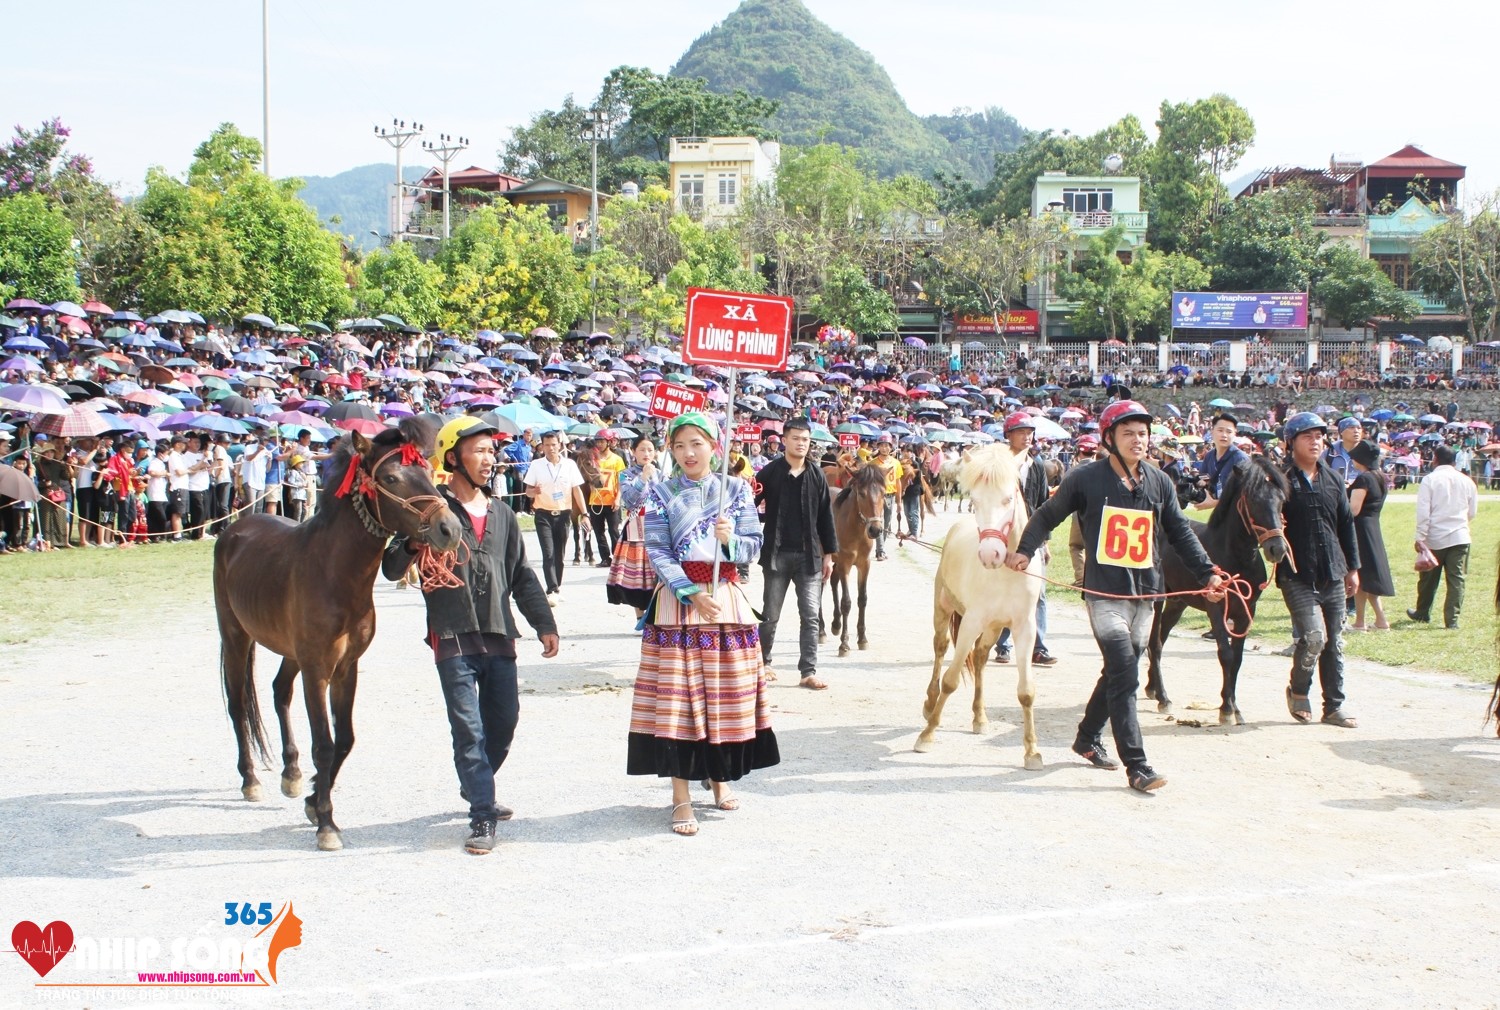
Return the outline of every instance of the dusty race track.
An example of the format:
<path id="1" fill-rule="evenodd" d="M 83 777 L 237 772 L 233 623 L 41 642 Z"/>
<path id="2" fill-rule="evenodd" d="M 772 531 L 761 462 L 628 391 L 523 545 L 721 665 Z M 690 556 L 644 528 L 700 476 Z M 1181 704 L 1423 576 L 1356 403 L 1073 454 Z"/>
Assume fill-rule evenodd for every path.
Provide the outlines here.
<path id="1" fill-rule="evenodd" d="M 260 988 L 35 988 L 39 976 L 13 953 L 0 958 L 0 1007 L 215 1004 L 262 1007 L 646 1006 L 953 1007 L 1497 1007 L 1500 915 L 1500 743 L 1480 724 L 1487 694 L 1474 684 L 1353 663 L 1347 692 L 1361 729 L 1293 725 L 1282 698 L 1288 660 L 1268 655 L 1281 641 L 1248 654 L 1239 695 L 1248 726 L 1217 726 L 1218 671 L 1209 645 L 1186 633 L 1169 643 L 1167 668 L 1182 724 L 1141 705 L 1148 752 L 1171 784 L 1151 798 L 1127 791 L 1123 774 L 1090 770 L 1066 749 L 1099 662 L 1079 609 L 1053 606 L 1050 644 L 1062 664 L 1040 674 L 1037 713 L 1045 770 L 1023 771 L 1012 670 L 989 666 L 989 732 L 969 734 L 968 687 L 954 696 L 931 754 L 912 753 L 930 663 L 931 556 L 899 550 L 871 576 L 870 650 L 839 661 L 828 644 L 820 664 L 833 689 L 819 694 L 795 688 L 791 600 L 776 655 L 787 675 L 772 690 L 783 764 L 740 782 L 741 811 L 724 814 L 702 804 L 698 838 L 669 834 L 667 786 L 622 774 L 636 641 L 629 612 L 605 605 L 600 571 L 568 568 L 561 657 L 544 663 L 534 640 L 521 643 L 522 723 L 498 796 L 518 812 L 488 858 L 461 852 L 465 824 L 418 594 L 379 586 L 380 632 L 362 667 L 357 744 L 334 793 L 346 850 L 320 854 L 298 802 L 278 793 L 257 806 L 240 799 L 233 738 L 221 701 L 211 602 L 180 601 L 171 628 L 113 625 L 109 643 L 64 641 L 7 649 L 0 661 L 0 911 L 5 923 L 67 921 L 78 938 L 157 937 L 165 955 L 175 938 L 248 938 L 251 929 L 224 926 L 225 903 L 294 903 L 303 942 L 281 954 L 278 983 Z M 46 982 L 134 982 L 128 967 L 90 966 L 81 940 Z M 274 662 L 262 652 L 257 676 L 266 713 Z"/>

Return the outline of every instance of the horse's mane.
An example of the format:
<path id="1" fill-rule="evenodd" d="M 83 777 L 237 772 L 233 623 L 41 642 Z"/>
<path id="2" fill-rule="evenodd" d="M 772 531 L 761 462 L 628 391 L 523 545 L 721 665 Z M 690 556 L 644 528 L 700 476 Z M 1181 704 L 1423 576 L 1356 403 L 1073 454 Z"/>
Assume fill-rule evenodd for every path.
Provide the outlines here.
<path id="1" fill-rule="evenodd" d="M 1290 486 L 1285 474 L 1263 455 L 1250 455 L 1248 460 L 1235 466 L 1223 489 L 1222 496 L 1210 517 L 1207 524 L 1209 528 L 1217 528 L 1229 519 L 1236 507 L 1234 503 L 1246 483 L 1262 479 L 1269 481 L 1281 494 L 1284 499 L 1290 495 Z"/>
<path id="2" fill-rule="evenodd" d="M 873 464 L 867 464 L 855 470 L 835 499 L 835 504 L 841 503 L 854 493 L 864 493 L 878 486 L 883 493 L 885 482 L 885 477 L 883 471 Z"/>
<path id="3" fill-rule="evenodd" d="M 1018 475 L 1015 457 L 1008 446 L 996 443 L 973 450 L 962 461 L 959 476 L 960 487 L 970 493 L 977 485 L 990 484 L 1000 488 L 1018 483 Z"/>
<path id="4" fill-rule="evenodd" d="M 381 451 L 404 444 L 410 444 L 418 448 L 424 457 L 430 456 L 434 449 L 436 432 L 430 422 L 420 417 L 402 418 L 397 425 L 381 431 L 370 440 L 379 455 Z M 356 453 L 353 447 L 353 438 L 344 434 L 330 456 L 328 472 L 335 483 L 341 482 Z M 337 498 L 328 488 L 328 493 L 320 493 L 317 498 L 317 513 Z"/>

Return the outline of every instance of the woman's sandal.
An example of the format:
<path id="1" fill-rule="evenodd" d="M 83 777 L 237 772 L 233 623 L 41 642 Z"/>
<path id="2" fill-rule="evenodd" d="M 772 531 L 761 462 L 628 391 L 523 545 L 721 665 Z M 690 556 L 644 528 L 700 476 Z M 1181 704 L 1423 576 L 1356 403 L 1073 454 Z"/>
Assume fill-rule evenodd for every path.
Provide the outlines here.
<path id="1" fill-rule="evenodd" d="M 671 822 L 671 829 L 675 834 L 686 837 L 696 836 L 699 829 L 699 823 L 695 817 L 690 817 L 686 819 L 675 819 L 676 810 L 682 807 L 688 807 L 691 813 L 691 801 L 674 804 L 671 812 L 674 816 Z"/>
<path id="2" fill-rule="evenodd" d="M 715 807 L 722 811 L 734 811 L 740 809 L 740 800 L 735 796 L 728 793 L 727 788 L 724 794 L 715 796 Z M 713 783 L 706 778 L 702 783 L 704 789 L 712 791 Z"/>
<path id="3" fill-rule="evenodd" d="M 1286 690 L 1286 696 L 1289 712 L 1295 721 L 1305 724 L 1310 722 L 1312 714 L 1309 697 L 1295 695 L 1289 686 Z"/>

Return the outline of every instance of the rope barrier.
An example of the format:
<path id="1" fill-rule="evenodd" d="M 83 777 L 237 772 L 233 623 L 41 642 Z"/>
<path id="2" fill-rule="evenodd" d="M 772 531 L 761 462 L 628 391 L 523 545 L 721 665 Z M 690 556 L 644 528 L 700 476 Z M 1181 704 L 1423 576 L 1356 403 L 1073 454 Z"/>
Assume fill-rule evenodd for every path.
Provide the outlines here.
<path id="1" fill-rule="evenodd" d="M 268 492 L 263 492 L 239 508 L 233 509 L 223 516 L 192 526 L 185 527 L 178 531 L 168 531 L 174 537 L 200 530 L 206 530 L 220 523 L 229 523 L 242 514 L 253 509 L 256 504 L 268 497 Z M 130 531 L 99 523 L 84 517 L 62 503 L 52 502 L 48 499 L 43 498 L 38 500 L 37 505 L 44 501 L 60 510 L 69 519 L 69 526 L 74 519 L 82 526 L 87 525 L 113 533 L 122 533 L 128 536 Z"/>

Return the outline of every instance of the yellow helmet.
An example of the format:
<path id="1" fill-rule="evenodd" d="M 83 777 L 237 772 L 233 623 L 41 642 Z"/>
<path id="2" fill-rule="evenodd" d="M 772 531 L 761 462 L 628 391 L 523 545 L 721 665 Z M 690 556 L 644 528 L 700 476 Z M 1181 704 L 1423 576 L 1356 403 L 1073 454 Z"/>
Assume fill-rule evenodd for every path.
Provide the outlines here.
<path id="1" fill-rule="evenodd" d="M 492 424 L 475 415 L 465 415 L 451 420 L 445 423 L 436 438 L 434 451 L 429 460 L 437 474 L 446 472 L 443 462 L 448 452 L 455 449 L 460 441 L 466 438 L 487 434 L 492 436 L 499 434 L 499 429 Z"/>

